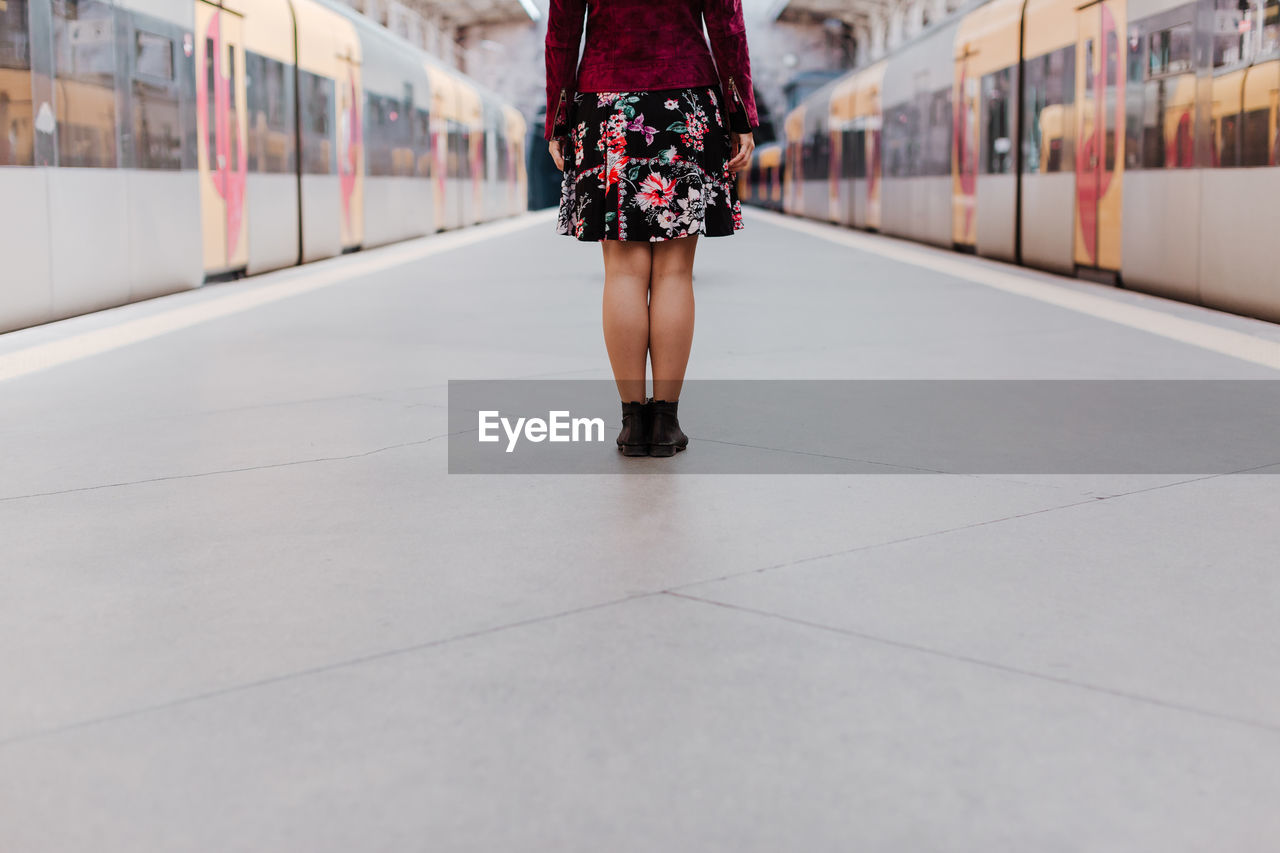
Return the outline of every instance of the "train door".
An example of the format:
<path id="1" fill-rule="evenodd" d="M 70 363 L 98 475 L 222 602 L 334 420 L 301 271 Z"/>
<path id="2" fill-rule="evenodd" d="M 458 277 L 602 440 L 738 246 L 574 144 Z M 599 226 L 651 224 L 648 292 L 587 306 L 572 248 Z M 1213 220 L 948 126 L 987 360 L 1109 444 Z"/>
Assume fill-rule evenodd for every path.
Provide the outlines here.
<path id="1" fill-rule="evenodd" d="M 1123 0 L 1101 0 L 1078 10 L 1076 142 L 1076 202 L 1074 259 L 1077 266 L 1119 271 L 1121 250 L 1122 185 L 1125 110 L 1124 97 L 1125 54 L 1121 39 L 1125 29 Z"/>
<path id="2" fill-rule="evenodd" d="M 975 72 L 973 59 L 977 52 L 972 44 L 965 43 L 956 54 L 956 69 L 953 82 L 952 175 L 952 244 L 958 247 L 973 247 L 976 243 L 976 187 L 979 163 L 980 80 Z"/>
<path id="3" fill-rule="evenodd" d="M 874 67 L 868 73 L 874 78 L 867 95 L 868 99 L 865 122 L 866 190 L 866 218 L 865 227 L 878 232 L 882 224 L 881 207 L 882 167 L 882 133 L 883 119 L 880 86 L 886 65 L 882 62 L 878 67 Z"/>
<path id="4" fill-rule="evenodd" d="M 237 13 L 197 0 L 195 7 L 196 41 L 197 131 L 198 145 L 197 167 L 200 178 L 205 273 L 214 274 L 243 269 L 248 262 L 248 227 L 245 204 L 245 191 L 247 175 L 247 128 L 245 61 L 242 17 Z"/>
<path id="5" fill-rule="evenodd" d="M 364 240 L 363 183 L 364 168 L 361 64 L 354 54 L 354 44 L 343 45 L 344 53 L 338 56 L 335 85 L 336 147 L 341 205 L 341 246 L 345 252 L 359 247 Z"/>

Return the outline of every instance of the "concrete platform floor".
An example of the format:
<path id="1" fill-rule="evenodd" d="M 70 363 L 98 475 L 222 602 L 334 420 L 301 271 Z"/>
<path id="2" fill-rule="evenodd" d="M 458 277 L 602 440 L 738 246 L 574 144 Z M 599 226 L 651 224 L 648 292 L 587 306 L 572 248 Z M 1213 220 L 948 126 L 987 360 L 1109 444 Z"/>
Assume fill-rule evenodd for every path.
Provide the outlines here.
<path id="1" fill-rule="evenodd" d="M 599 328 L 599 250 L 555 236 L 545 214 L 237 283 L 209 287 L 0 337 L 0 851 L 1080 851 L 1278 851 L 1280 843 L 1280 479 L 1275 476 L 448 476 L 445 381 L 463 378 L 609 376 Z M 697 337 L 690 375 L 699 378 L 1280 378 L 1280 329 L 1273 325 L 817 225 L 794 226 L 757 212 L 742 235 L 700 247 Z"/>

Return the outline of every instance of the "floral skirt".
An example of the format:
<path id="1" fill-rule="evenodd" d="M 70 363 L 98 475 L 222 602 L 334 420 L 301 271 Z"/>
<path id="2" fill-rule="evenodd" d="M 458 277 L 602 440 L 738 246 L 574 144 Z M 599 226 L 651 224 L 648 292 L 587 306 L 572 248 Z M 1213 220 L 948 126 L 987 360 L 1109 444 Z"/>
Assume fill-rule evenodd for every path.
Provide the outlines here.
<path id="1" fill-rule="evenodd" d="M 558 232 L 585 241 L 617 240 L 654 242 L 694 235 L 727 236 L 744 227 L 734 178 L 725 165 L 730 158 L 730 134 L 721 112 L 721 96 L 714 87 L 626 93 L 579 93 L 575 98 L 570 123 L 570 139 L 564 150 L 565 162 Z"/>

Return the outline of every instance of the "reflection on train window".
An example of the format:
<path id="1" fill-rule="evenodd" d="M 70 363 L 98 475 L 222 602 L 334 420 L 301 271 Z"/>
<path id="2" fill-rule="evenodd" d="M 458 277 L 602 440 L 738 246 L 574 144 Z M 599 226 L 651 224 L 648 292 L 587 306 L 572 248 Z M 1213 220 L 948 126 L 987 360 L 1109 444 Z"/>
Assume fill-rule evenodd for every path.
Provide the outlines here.
<path id="1" fill-rule="evenodd" d="M 172 39 L 138 30 L 135 36 L 135 69 L 137 74 L 168 81 L 173 79 L 174 73 Z"/>
<path id="2" fill-rule="evenodd" d="M 1025 61 L 1023 155 L 1025 172 L 1060 172 L 1070 168 L 1074 150 L 1073 133 L 1068 132 L 1071 106 L 1075 99 L 1075 46 L 1069 47 Z"/>
<path id="3" fill-rule="evenodd" d="M 216 139 L 216 134 L 218 123 L 216 107 L 216 98 L 217 84 L 216 73 L 217 45 L 213 38 L 205 38 L 205 72 L 206 112 L 205 116 L 207 157 L 211 169 L 219 169 Z"/>
<path id="4" fill-rule="evenodd" d="M 468 136 L 467 131 L 459 122 L 451 120 L 448 123 L 448 144 L 447 176 L 454 178 L 471 178 L 471 166 L 468 148 Z"/>
<path id="5" fill-rule="evenodd" d="M 865 177 L 865 149 L 866 131 L 860 128 L 843 131 L 841 151 L 842 151 L 840 175 L 844 179 L 857 179 Z"/>
<path id="6" fill-rule="evenodd" d="M 1276 166 L 1280 157 L 1280 106 L 1277 102 L 1277 93 L 1280 89 L 1280 61 L 1274 59 L 1270 61 L 1257 62 L 1248 69 L 1244 82 L 1242 108 L 1240 119 L 1240 165 L 1245 167 Z"/>
<path id="7" fill-rule="evenodd" d="M 1280 0 L 1268 0 L 1263 7 L 1263 21 L 1262 40 L 1260 50 L 1262 54 L 1271 55 L 1280 53 Z"/>
<path id="8" fill-rule="evenodd" d="M 1151 33 L 1148 40 L 1147 78 L 1151 78 L 1167 74 L 1179 74 L 1192 70 L 1192 51 L 1194 40 L 1194 32 L 1191 23 L 1186 23 Z"/>
<path id="9" fill-rule="evenodd" d="M 495 156 L 496 178 L 500 181 L 506 182 L 511 176 L 509 166 L 509 157 L 510 151 L 505 134 L 495 129 L 493 133 Z"/>
<path id="10" fill-rule="evenodd" d="M 918 140 L 918 116 L 915 107 L 909 103 L 887 109 L 884 118 L 883 141 L 887 166 L 885 172 L 888 177 L 908 177 L 915 173 L 917 138 Z"/>
<path id="11" fill-rule="evenodd" d="M 368 93 L 366 103 L 364 140 L 366 156 L 366 171 L 369 176 L 405 176 L 413 174 L 415 157 L 413 148 L 412 87 L 406 84 L 404 95 L 399 98 Z"/>
<path id="12" fill-rule="evenodd" d="M 1245 58 L 1245 52 L 1248 40 L 1246 32 L 1241 31 L 1239 25 L 1247 20 L 1241 13 L 1239 0 L 1213 0 L 1212 4 L 1215 29 L 1213 36 L 1212 64 L 1214 68 L 1241 63 Z"/>
<path id="13" fill-rule="evenodd" d="M 132 82 L 133 140 L 134 166 L 143 169 L 178 170 L 182 169 L 182 146 L 183 142 L 182 113 L 178 86 L 173 80 L 172 41 L 168 38 L 139 31 L 135 35 L 134 78 Z"/>
<path id="14" fill-rule="evenodd" d="M 228 147 L 230 168 L 237 171 L 247 168 L 244 159 L 246 152 L 242 151 L 241 112 L 244 105 L 240 102 L 239 91 L 239 70 L 233 52 L 227 57 L 229 95 L 228 116 Z"/>
<path id="15" fill-rule="evenodd" d="M 1126 96 L 1127 127 L 1126 140 L 1126 166 L 1130 168 L 1191 168 L 1194 164 L 1193 120 L 1195 113 L 1196 87 L 1193 58 L 1194 26 L 1186 22 L 1152 31 L 1141 22 L 1132 28 L 1129 43 L 1130 54 L 1129 85 Z"/>
<path id="16" fill-rule="evenodd" d="M 980 169 L 983 174 L 1007 174 L 1013 172 L 1013 147 L 1012 143 L 1013 127 L 1012 115 L 1013 83 L 1013 68 L 1006 68 L 982 77 L 982 128 Z"/>
<path id="17" fill-rule="evenodd" d="M 27 0 L 9 0 L 0 4 L 0 165 L 33 165 L 33 121 Z"/>
<path id="18" fill-rule="evenodd" d="M 333 140 L 335 97 L 335 84 L 333 80 L 304 71 L 299 71 L 299 99 L 301 111 L 302 145 L 303 155 L 302 171 L 308 174 L 336 174 L 336 150 Z"/>
<path id="19" fill-rule="evenodd" d="M 1104 169 L 1108 172 L 1114 171 L 1116 163 L 1117 142 L 1118 134 L 1121 130 L 1114 126 L 1114 120 L 1109 117 L 1113 114 L 1110 108 L 1113 104 L 1118 83 L 1119 51 L 1119 34 L 1113 30 L 1106 33 L 1105 42 L 1105 54 L 1106 74 L 1104 82 L 1105 88 L 1105 102 L 1108 108 L 1105 114 L 1103 130 L 1104 142 Z"/>
<path id="20" fill-rule="evenodd" d="M 295 131 L 293 117 L 293 70 L 273 59 L 246 51 L 246 105 L 248 117 L 249 172 L 279 174 L 295 172 Z"/>
<path id="21" fill-rule="evenodd" d="M 1251 61 L 1258 57 L 1275 53 L 1280 47 L 1280 4 L 1275 0 L 1212 0 L 1214 28 L 1213 36 L 1212 61 L 1214 67 L 1232 66 Z"/>
<path id="22" fill-rule="evenodd" d="M 819 128 L 815 128 L 809 136 L 808 143 L 805 147 L 807 158 L 803 166 L 804 174 L 809 180 L 822 180 L 828 175 L 830 167 L 831 151 L 830 138 Z"/>
<path id="23" fill-rule="evenodd" d="M 98 0 L 53 0 L 55 64 L 57 86 L 58 152 L 60 165 L 80 167 L 113 167 L 117 166 L 115 73 L 116 67 L 113 9 L 109 4 Z"/>
<path id="24" fill-rule="evenodd" d="M 1237 112 L 1220 117 L 1216 123 L 1216 160 L 1215 165 L 1223 167 L 1234 167 L 1240 164 L 1238 149 L 1238 130 L 1239 116 Z"/>

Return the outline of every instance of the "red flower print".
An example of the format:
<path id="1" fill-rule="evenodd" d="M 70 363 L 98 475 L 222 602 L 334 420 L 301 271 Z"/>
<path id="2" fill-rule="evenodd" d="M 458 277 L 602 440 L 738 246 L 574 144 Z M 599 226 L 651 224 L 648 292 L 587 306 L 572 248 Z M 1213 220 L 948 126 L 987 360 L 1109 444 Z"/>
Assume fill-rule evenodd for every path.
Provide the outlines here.
<path id="1" fill-rule="evenodd" d="M 636 198 L 641 208 L 647 211 L 652 208 L 667 208 L 675 196 L 676 184 L 675 180 L 666 178 L 653 172 L 641 182 Z"/>

